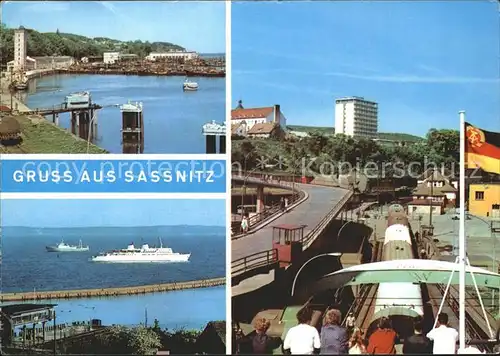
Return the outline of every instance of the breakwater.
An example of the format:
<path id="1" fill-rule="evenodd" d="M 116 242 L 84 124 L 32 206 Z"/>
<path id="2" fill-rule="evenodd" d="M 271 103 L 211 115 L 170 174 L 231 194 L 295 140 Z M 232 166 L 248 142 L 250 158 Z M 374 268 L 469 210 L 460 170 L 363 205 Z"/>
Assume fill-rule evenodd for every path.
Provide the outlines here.
<path id="1" fill-rule="evenodd" d="M 84 298 L 107 297 L 125 296 L 182 290 L 191 289 L 206 288 L 224 285 L 226 282 L 226 277 L 219 277 L 210 279 L 160 284 L 140 286 L 112 288 L 71 290 L 30 292 L 0 294 L 0 302 L 45 300 L 60 299 L 79 299 Z"/>
<path id="2" fill-rule="evenodd" d="M 83 68 L 79 69 L 71 69 L 65 70 L 65 73 L 72 74 L 85 74 L 108 75 L 123 75 L 146 76 L 176 76 L 199 77 L 211 77 L 218 78 L 225 77 L 225 72 L 219 71 L 183 71 L 181 70 L 177 71 L 173 70 L 169 71 L 140 70 L 116 69 L 106 69 Z"/>

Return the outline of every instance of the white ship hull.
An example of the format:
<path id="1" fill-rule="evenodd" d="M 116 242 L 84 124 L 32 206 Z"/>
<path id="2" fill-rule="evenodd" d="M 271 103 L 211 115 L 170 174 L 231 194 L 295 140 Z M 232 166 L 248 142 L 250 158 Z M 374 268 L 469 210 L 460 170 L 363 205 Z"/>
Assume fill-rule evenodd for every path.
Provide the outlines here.
<path id="1" fill-rule="evenodd" d="M 139 254 L 135 255 L 129 254 L 131 255 L 101 255 L 92 257 L 91 260 L 95 262 L 127 263 L 157 263 L 180 262 L 188 262 L 191 254 L 180 254 L 158 255 L 143 255 Z"/>
<path id="2" fill-rule="evenodd" d="M 46 246 L 46 250 L 49 252 L 82 252 L 89 251 L 89 247 L 71 247 L 67 248 L 55 246 Z"/>
<path id="3" fill-rule="evenodd" d="M 198 84 L 196 83 L 184 83 L 183 90 L 186 91 L 197 91 L 198 89 Z"/>

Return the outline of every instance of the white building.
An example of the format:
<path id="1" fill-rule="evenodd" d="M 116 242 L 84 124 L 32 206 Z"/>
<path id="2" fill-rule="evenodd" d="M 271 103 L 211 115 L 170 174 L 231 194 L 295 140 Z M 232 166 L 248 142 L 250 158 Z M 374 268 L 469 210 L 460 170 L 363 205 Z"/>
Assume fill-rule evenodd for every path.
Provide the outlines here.
<path id="1" fill-rule="evenodd" d="M 231 127 L 244 127 L 245 132 L 244 136 L 251 130 L 254 125 L 259 124 L 271 123 L 279 126 L 284 132 L 286 129 L 286 118 L 280 110 L 280 105 L 276 105 L 268 107 L 252 108 L 245 109 L 242 105 L 242 101 L 240 100 L 237 108 L 231 111 Z"/>
<path id="2" fill-rule="evenodd" d="M 103 55 L 103 62 L 106 64 L 113 64 L 119 60 L 120 58 L 120 53 L 118 52 L 104 52 Z"/>
<path id="3" fill-rule="evenodd" d="M 17 72 L 18 71 L 26 71 L 27 43 L 26 30 L 22 26 L 14 31 L 14 57 L 13 70 Z"/>
<path id="4" fill-rule="evenodd" d="M 360 97 L 348 97 L 344 98 L 336 99 L 335 114 L 335 134 L 343 134 L 354 137 L 376 138 L 378 130 L 378 104 L 374 102 L 368 101 Z"/>
<path id="5" fill-rule="evenodd" d="M 186 60 L 196 59 L 199 55 L 195 52 L 183 51 L 172 51 L 170 52 L 153 52 L 146 56 L 145 59 L 151 61 L 155 61 L 156 59 L 167 58 L 182 58 Z"/>
<path id="6" fill-rule="evenodd" d="M 23 71 L 25 72 L 37 69 L 37 64 L 36 59 L 35 59 L 28 56 L 25 58 L 24 69 Z M 7 71 L 10 72 L 14 72 L 15 68 L 15 60 L 14 60 L 7 62 Z"/>

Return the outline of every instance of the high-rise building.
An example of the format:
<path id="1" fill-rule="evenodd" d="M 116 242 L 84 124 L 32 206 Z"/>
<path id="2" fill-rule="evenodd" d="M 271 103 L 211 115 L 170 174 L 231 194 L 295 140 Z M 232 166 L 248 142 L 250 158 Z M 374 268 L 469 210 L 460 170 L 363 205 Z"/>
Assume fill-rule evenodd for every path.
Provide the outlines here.
<path id="1" fill-rule="evenodd" d="M 26 32 L 25 28 L 21 26 L 20 28 L 14 31 L 14 71 L 24 71 L 26 67 L 27 49 L 27 43 Z"/>
<path id="2" fill-rule="evenodd" d="M 344 134 L 353 137 L 362 137 L 372 139 L 377 137 L 378 127 L 378 104 L 374 102 L 368 101 L 361 97 L 348 97 L 344 98 L 336 99 L 335 114 L 335 134 Z"/>

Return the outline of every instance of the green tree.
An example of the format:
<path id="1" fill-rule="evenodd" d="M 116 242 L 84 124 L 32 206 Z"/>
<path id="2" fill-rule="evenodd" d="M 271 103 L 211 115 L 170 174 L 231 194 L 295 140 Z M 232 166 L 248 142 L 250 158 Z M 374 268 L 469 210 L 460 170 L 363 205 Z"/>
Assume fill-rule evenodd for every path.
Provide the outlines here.
<path id="1" fill-rule="evenodd" d="M 154 355 L 162 345 L 159 336 L 152 329 L 141 326 L 132 328 L 121 326 L 112 326 L 106 331 L 100 334 L 89 342 L 79 346 L 79 350 L 67 350 L 68 353 L 76 352 L 82 354 L 116 354 L 139 355 Z"/>
<path id="2" fill-rule="evenodd" d="M 201 332 L 197 330 L 186 330 L 182 329 L 175 331 L 164 330 L 157 332 L 157 333 L 160 338 L 163 348 L 167 349 L 173 354 L 196 354 L 199 350 L 196 349 L 196 342 Z"/>

